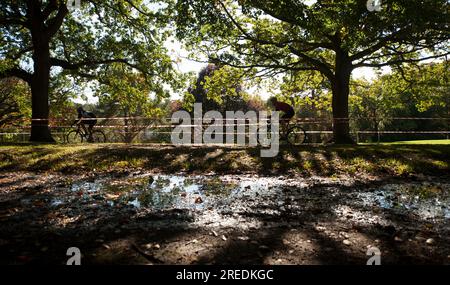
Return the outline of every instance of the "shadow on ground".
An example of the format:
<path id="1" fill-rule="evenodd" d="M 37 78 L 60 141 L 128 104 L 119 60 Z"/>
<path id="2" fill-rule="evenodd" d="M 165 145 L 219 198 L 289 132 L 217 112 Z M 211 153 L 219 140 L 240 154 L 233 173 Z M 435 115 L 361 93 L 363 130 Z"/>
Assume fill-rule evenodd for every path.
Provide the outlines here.
<path id="1" fill-rule="evenodd" d="M 81 198 L 73 201 L 64 212 L 61 207 L 51 205 L 57 185 L 64 186 L 68 176 L 60 175 L 47 176 L 24 173 L 20 176 L 16 174 L 5 174 L 1 177 L 6 183 L 1 186 L 0 209 L 0 263 L 5 264 L 63 264 L 67 261 L 66 250 L 70 247 L 79 247 L 83 255 L 83 264 L 280 264 L 365 264 L 368 257 L 366 253 L 368 245 L 381 248 L 383 264 L 449 264 L 449 220 L 432 221 L 390 209 L 362 206 L 352 195 L 363 187 L 373 187 L 387 182 L 380 180 L 366 184 L 360 180 L 345 184 L 339 181 L 327 179 L 322 183 L 317 181 L 304 188 L 294 187 L 283 188 L 282 196 L 273 201 L 269 198 L 254 198 L 233 203 L 243 203 L 242 210 L 221 213 L 223 219 L 235 218 L 238 222 L 234 226 L 208 225 L 199 226 L 194 224 L 195 217 L 201 213 L 176 208 L 157 211 L 146 209 L 139 210 L 128 205 L 109 207 L 104 200 L 84 202 Z M 72 176 L 70 183 L 92 179 L 94 175 L 86 177 Z M 251 221 L 251 226 L 245 226 L 247 221 Z M 375 215 L 379 220 L 370 221 Z"/>

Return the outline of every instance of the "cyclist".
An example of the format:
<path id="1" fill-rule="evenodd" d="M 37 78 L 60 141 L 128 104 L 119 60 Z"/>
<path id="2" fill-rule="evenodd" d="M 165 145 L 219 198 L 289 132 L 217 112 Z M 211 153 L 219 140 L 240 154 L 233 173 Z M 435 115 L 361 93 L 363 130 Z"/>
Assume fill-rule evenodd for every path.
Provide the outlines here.
<path id="1" fill-rule="evenodd" d="M 269 100 L 272 105 L 274 106 L 275 110 L 283 113 L 280 118 L 280 123 L 282 130 L 286 130 L 287 127 L 290 121 L 293 117 L 295 114 L 294 108 L 290 105 L 286 103 L 278 101 L 276 97 L 271 97 Z"/>
<path id="2" fill-rule="evenodd" d="M 81 126 L 85 132 L 89 135 L 88 140 L 88 142 L 93 142 L 93 140 L 92 131 L 94 126 L 97 122 L 96 116 L 94 113 L 85 111 L 82 107 L 78 107 L 77 109 L 78 115 L 78 121 L 76 121 L 76 124 L 81 124 Z M 86 126 L 88 126 L 88 129 L 86 129 Z"/>

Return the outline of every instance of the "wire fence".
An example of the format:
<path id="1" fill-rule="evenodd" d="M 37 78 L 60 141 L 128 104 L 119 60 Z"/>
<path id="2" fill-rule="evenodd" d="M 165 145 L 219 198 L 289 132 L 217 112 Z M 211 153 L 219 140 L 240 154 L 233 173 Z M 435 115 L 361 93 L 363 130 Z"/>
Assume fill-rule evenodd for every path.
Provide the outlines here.
<path id="1" fill-rule="evenodd" d="M 331 140 L 333 133 L 333 124 L 348 120 L 351 134 L 357 142 L 377 142 L 401 140 L 430 139 L 450 139 L 450 118 L 408 117 L 376 118 L 372 117 L 356 118 L 312 118 L 296 118 L 290 124 L 301 126 L 307 134 L 307 143 L 319 143 Z M 170 136 L 175 127 L 180 126 L 180 123 L 173 123 L 171 118 L 125 117 L 96 118 L 97 123 L 94 128 L 103 131 L 107 138 L 105 142 L 170 143 Z M 0 128 L 0 142 L 29 142 L 31 126 L 47 126 L 47 121 L 53 136 L 59 142 L 65 142 L 65 135 L 74 128 L 73 123 L 75 119 L 29 119 L 26 121 L 22 121 L 20 126 L 13 126 Z M 224 118 L 210 123 L 200 122 L 194 119 L 187 125 L 183 125 L 183 128 L 190 128 L 193 132 L 197 127 L 205 129 L 211 126 L 216 128 L 215 135 L 236 135 L 247 134 L 249 131 L 268 123 L 262 120 L 254 121 L 248 119 Z M 222 133 L 216 130 L 223 126 Z M 244 133 L 241 132 L 244 126 Z"/>

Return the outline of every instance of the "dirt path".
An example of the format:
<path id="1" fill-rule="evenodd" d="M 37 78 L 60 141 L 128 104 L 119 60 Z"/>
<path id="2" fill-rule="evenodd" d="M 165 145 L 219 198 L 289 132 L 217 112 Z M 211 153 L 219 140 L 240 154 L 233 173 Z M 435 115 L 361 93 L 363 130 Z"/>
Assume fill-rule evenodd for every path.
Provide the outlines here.
<path id="1" fill-rule="evenodd" d="M 315 177 L 304 178 L 292 176 L 262 177 L 254 175 L 228 175 L 216 176 L 168 175 L 140 172 L 121 174 L 90 175 L 34 174 L 29 172 L 2 173 L 0 179 L 0 263 L 5 264 L 66 264 L 68 247 L 79 247 L 83 255 L 82 264 L 228 264 L 365 264 L 368 258 L 367 249 L 375 246 L 381 250 L 382 263 L 450 264 L 449 182 L 433 177 L 423 177 L 407 180 L 388 180 L 366 177 L 355 179 L 344 177 L 327 178 Z"/>

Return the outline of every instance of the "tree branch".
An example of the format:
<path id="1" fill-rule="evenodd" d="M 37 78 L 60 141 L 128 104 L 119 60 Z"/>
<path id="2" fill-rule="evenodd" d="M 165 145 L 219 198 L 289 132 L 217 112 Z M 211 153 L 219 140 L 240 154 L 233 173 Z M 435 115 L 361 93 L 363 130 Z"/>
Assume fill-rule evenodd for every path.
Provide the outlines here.
<path id="1" fill-rule="evenodd" d="M 388 42 L 393 40 L 398 36 L 396 35 L 408 33 L 407 28 L 405 28 L 389 35 L 381 39 L 374 45 L 370 47 L 351 56 L 350 55 L 350 60 L 352 61 L 363 58 L 364 57 L 371 54 L 384 47 Z M 397 41 L 399 40 L 398 38 Z"/>
<path id="2" fill-rule="evenodd" d="M 382 63 L 359 63 L 353 66 L 356 68 L 363 67 L 372 67 L 377 68 L 385 66 L 394 65 L 405 63 L 414 63 L 419 62 L 430 59 L 434 59 L 444 57 L 448 55 L 450 55 L 450 52 L 446 52 L 448 53 L 437 55 L 435 55 L 427 57 L 413 59 L 409 59 L 393 60 Z"/>
<path id="3" fill-rule="evenodd" d="M 19 59 L 22 55 L 28 52 L 33 51 L 33 47 L 31 46 L 29 47 L 27 47 L 17 53 L 13 55 L 5 55 L 9 58 L 15 60 Z"/>
<path id="4" fill-rule="evenodd" d="M 66 4 L 63 2 L 59 6 L 57 15 L 53 18 L 49 20 L 48 21 L 48 27 L 45 32 L 46 34 L 47 39 L 51 38 L 57 33 L 61 26 L 66 15 L 67 15 L 68 11 Z"/>
<path id="5" fill-rule="evenodd" d="M 48 18 L 52 12 L 56 11 L 58 9 L 58 5 L 57 0 L 51 0 L 46 6 L 43 11 L 42 13 L 42 17 L 44 20 Z"/>
<path id="6" fill-rule="evenodd" d="M 334 75 L 332 71 L 326 64 L 303 53 L 290 46 L 289 45 L 289 50 L 294 54 L 298 56 L 308 62 L 312 65 L 316 67 L 318 71 L 322 72 L 325 76 L 331 80 L 334 80 Z"/>
<path id="7" fill-rule="evenodd" d="M 303 59 L 307 62 L 313 66 L 311 67 L 303 67 L 299 70 L 316 70 L 322 72 L 331 80 L 335 77 L 334 76 L 330 68 L 324 63 L 318 60 L 312 58 L 306 55 L 303 51 L 299 50 L 288 44 L 288 42 L 275 42 L 256 38 L 250 35 L 234 18 L 223 3 L 219 1 L 227 16 L 238 29 L 248 40 L 261 44 L 273 45 L 277 47 L 282 48 L 288 47 L 291 52 L 297 56 Z M 331 45 L 326 43 L 303 43 L 311 46 L 306 50 L 312 50 L 320 47 L 327 48 L 331 48 Z M 276 65 L 277 68 L 281 68 L 281 65 Z M 293 43 L 290 40 L 289 43 Z"/>
<path id="8" fill-rule="evenodd" d="M 7 69 L 1 73 L 0 74 L 0 78 L 16 77 L 21 79 L 29 83 L 31 82 L 32 75 L 26 71 L 18 67 L 12 67 L 14 68 Z"/>
<path id="9" fill-rule="evenodd" d="M 324 42 L 316 43 L 307 42 L 305 41 L 291 40 L 280 42 L 275 42 L 256 38 L 249 34 L 234 18 L 223 3 L 219 1 L 220 4 L 224 10 L 227 16 L 238 29 L 245 37 L 243 37 L 247 39 L 258 43 L 261 44 L 273 45 L 279 47 L 279 48 L 283 48 L 289 44 L 296 43 L 298 43 L 303 44 L 308 46 L 306 50 L 304 51 L 309 51 L 314 49 L 317 48 L 322 48 L 331 49 L 332 45 L 329 43 Z"/>
<path id="10" fill-rule="evenodd" d="M 257 64 L 241 65 L 235 64 L 221 60 L 218 58 L 210 58 L 210 62 L 212 62 L 221 63 L 232 67 L 245 69 L 258 68 L 264 68 L 281 69 L 297 71 L 305 70 L 316 71 L 320 71 L 315 67 L 297 67 L 294 65 L 300 62 L 293 63 L 289 65 L 273 64 Z M 197 62 L 201 62 L 203 61 L 199 61 Z M 209 62 L 204 62 L 207 63 Z"/>
<path id="11" fill-rule="evenodd" d="M 18 25 L 19 26 L 28 27 L 27 23 L 24 21 L 18 19 L 6 18 L 2 18 L 4 19 L 0 19 L 0 26 Z"/>
<path id="12" fill-rule="evenodd" d="M 69 61 L 61 59 L 53 58 L 50 59 L 50 64 L 53 66 L 57 66 L 70 70 L 76 70 L 83 67 L 90 66 L 100 65 L 102 64 L 121 63 L 125 64 L 142 72 L 146 73 L 140 69 L 137 65 L 129 63 L 128 60 L 124 59 L 104 59 L 100 60 L 84 61 L 76 63 L 70 63 Z"/>

